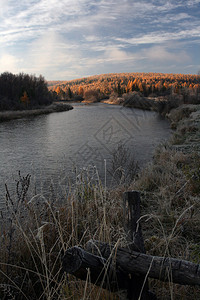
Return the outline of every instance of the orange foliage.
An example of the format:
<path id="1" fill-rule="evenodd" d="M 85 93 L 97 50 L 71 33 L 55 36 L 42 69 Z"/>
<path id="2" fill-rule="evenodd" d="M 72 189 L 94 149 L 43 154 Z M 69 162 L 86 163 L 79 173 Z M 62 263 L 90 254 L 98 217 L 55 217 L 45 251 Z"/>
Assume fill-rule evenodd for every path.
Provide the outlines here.
<path id="1" fill-rule="evenodd" d="M 61 89 L 60 86 L 57 86 L 57 88 L 55 90 L 56 93 L 59 94 L 61 93 Z"/>
<path id="2" fill-rule="evenodd" d="M 49 89 L 57 91 L 58 87 L 62 88 L 64 90 L 70 87 L 71 90 L 74 95 L 84 95 L 88 91 L 93 90 L 97 90 L 101 95 L 108 96 L 112 93 L 116 92 L 120 89 L 122 93 L 126 93 L 134 91 L 139 91 L 146 96 L 152 95 L 152 93 L 169 95 L 171 93 L 184 94 L 189 87 L 190 93 L 196 94 L 200 92 L 200 75 L 178 74 L 150 73 L 112 73 L 110 74 L 104 74 L 77 79 L 69 81 L 49 82 Z"/>
<path id="3" fill-rule="evenodd" d="M 26 91 L 24 91 L 24 93 L 22 97 L 20 99 L 21 102 L 27 105 L 31 102 L 30 101 Z"/>

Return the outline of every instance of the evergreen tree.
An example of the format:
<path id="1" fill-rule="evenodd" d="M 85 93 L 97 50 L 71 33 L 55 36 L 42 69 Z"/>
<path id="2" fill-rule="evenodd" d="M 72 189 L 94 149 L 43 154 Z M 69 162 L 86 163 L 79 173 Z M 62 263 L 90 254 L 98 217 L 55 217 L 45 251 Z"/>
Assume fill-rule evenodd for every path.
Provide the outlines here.
<path id="1" fill-rule="evenodd" d="M 69 86 L 68 91 L 68 95 L 71 100 L 72 97 L 72 92 Z"/>

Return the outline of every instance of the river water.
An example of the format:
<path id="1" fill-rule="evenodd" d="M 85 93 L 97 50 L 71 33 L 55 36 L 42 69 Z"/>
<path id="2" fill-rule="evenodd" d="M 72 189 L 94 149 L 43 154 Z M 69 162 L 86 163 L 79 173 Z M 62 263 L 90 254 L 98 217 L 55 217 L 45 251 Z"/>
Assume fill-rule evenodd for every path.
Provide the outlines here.
<path id="1" fill-rule="evenodd" d="M 98 104 L 86 105 L 75 103 L 72 111 L 55 113 L 5 122 L 0 124 L 0 208 L 5 204 L 5 182 L 11 188 L 12 184 L 18 176 L 20 170 L 22 177 L 27 174 L 31 174 L 31 178 L 38 190 L 43 185 L 50 181 L 59 182 L 64 184 L 67 178 L 69 178 L 75 166 L 79 168 L 87 168 L 87 166 L 95 166 L 98 170 L 101 177 L 105 174 L 105 164 L 108 165 L 114 151 L 119 143 L 127 147 L 141 166 L 145 164 L 152 159 L 155 147 L 162 142 L 169 138 L 171 132 L 168 121 L 164 120 L 155 112 L 145 111 L 100 103 Z"/>

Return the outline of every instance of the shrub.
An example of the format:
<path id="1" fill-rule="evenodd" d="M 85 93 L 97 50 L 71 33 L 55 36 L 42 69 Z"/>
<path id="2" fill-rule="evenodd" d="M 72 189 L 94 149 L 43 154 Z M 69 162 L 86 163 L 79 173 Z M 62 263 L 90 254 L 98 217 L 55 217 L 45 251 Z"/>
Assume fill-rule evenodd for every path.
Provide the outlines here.
<path id="1" fill-rule="evenodd" d="M 99 100 L 99 94 L 97 90 L 91 90 L 93 89 L 89 90 L 88 90 L 84 92 L 84 99 L 85 101 L 94 102 L 98 102 Z"/>

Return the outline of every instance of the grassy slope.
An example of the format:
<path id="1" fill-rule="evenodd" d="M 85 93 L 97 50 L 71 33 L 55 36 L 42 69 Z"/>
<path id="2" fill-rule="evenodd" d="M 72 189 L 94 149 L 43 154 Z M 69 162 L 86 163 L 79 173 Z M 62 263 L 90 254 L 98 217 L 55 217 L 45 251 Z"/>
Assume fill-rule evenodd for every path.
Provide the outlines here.
<path id="1" fill-rule="evenodd" d="M 141 190 L 142 194 L 142 214 L 145 216 L 143 222 L 143 230 L 145 238 L 145 243 L 147 251 L 154 255 L 178 257 L 200 263 L 200 198 L 199 200 L 200 189 L 200 105 L 184 105 L 176 109 L 172 110 L 168 116 L 172 125 L 176 130 L 170 142 L 166 145 L 161 145 L 155 154 L 154 161 L 148 167 L 143 170 L 136 181 L 131 184 L 131 189 Z M 200 288 L 182 287 L 177 285 L 165 284 L 153 280 L 151 284 L 155 284 L 156 292 L 162 299 L 192 299 L 199 299 L 200 292 Z"/>

